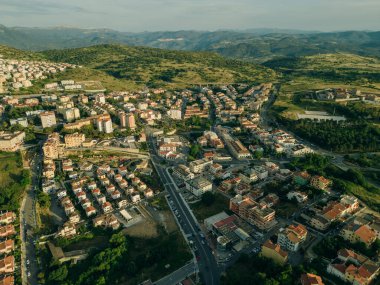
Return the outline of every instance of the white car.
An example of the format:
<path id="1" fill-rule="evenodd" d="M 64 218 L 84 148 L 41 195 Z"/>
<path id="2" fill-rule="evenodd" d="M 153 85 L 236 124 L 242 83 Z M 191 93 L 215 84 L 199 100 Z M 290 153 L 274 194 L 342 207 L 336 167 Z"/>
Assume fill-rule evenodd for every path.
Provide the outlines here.
<path id="1" fill-rule="evenodd" d="M 27 263 L 28 266 L 30 264 L 30 260 L 28 259 L 26 263 Z"/>
<path id="2" fill-rule="evenodd" d="M 27 276 L 30 277 L 31 275 L 30 271 L 29 273 L 28 271 Z"/>

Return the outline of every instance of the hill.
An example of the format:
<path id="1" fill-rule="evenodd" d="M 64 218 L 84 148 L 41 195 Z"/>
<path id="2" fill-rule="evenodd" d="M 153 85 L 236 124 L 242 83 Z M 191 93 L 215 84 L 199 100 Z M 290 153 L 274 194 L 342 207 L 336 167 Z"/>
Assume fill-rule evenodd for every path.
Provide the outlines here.
<path id="1" fill-rule="evenodd" d="M 246 82 L 250 83 L 271 81 L 276 78 L 276 73 L 271 69 L 255 64 L 232 59 L 226 59 L 214 53 L 208 52 L 197 52 L 175 51 L 141 47 L 132 47 L 121 45 L 100 45 L 83 48 L 44 51 L 40 52 L 24 51 L 0 45 L 0 54 L 7 58 L 34 60 L 44 60 L 77 64 L 84 67 L 58 74 L 46 80 L 36 83 L 34 87 L 25 91 L 39 92 L 44 83 L 66 79 L 72 79 L 77 81 L 92 80 L 99 80 L 108 90 L 133 90 L 146 86 L 152 87 L 185 88 L 195 84 L 210 83 L 220 84 L 225 83 Z"/>
<path id="2" fill-rule="evenodd" d="M 105 29 L 46 28 L 29 28 L 17 27 L 11 28 L 0 25 L 0 43 L 28 50 L 37 50 L 75 48 L 103 44 L 126 44 L 130 46 L 143 46 L 167 49 L 197 51 L 214 51 L 224 56 L 252 61 L 262 62 L 278 57 L 289 57 L 341 52 L 380 57 L 380 32 L 354 31 L 327 33 L 273 29 L 258 29 L 242 31 L 176 31 L 170 32 L 166 31 L 156 32 L 128 33 Z"/>
<path id="3" fill-rule="evenodd" d="M 176 51 L 158 49 L 141 47 L 132 47 L 120 45 L 99 45 L 84 48 L 44 51 L 40 53 L 48 60 L 71 63 L 81 65 L 104 72 L 116 78 L 139 83 L 145 83 L 149 86 L 166 86 L 185 87 L 192 84 L 209 83 L 256 82 L 270 81 L 275 79 L 275 72 L 270 69 L 254 64 L 231 59 L 227 59 L 213 53 L 207 52 L 198 52 Z"/>

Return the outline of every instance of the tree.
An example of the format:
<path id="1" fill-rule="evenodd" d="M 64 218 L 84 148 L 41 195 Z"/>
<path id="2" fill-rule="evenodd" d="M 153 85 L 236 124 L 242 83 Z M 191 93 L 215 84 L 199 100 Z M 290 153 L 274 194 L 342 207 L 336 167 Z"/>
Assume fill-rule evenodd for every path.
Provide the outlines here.
<path id="1" fill-rule="evenodd" d="M 204 205 L 208 206 L 211 206 L 215 201 L 216 197 L 215 196 L 212 192 L 206 192 L 202 195 L 201 200 L 201 201 Z"/>
<path id="2" fill-rule="evenodd" d="M 49 275 L 48 280 L 51 281 L 63 281 L 67 278 L 68 274 L 68 271 L 66 265 L 63 265 L 57 268 L 57 269 L 52 271 Z M 55 282 L 51 283 L 54 284 L 54 283 Z"/>
<path id="3" fill-rule="evenodd" d="M 37 198 L 39 205 L 43 208 L 50 208 L 51 203 L 50 196 L 47 194 L 43 192 L 39 192 L 41 193 L 38 193 Z"/>

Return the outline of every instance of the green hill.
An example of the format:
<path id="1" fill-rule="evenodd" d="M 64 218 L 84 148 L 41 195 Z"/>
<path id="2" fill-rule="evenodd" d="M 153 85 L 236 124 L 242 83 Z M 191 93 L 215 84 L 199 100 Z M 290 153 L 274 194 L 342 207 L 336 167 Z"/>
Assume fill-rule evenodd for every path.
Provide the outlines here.
<path id="1" fill-rule="evenodd" d="M 198 52 L 176 51 L 142 47 L 132 47 L 120 45 L 99 45 L 83 48 L 44 51 L 40 53 L 46 59 L 59 62 L 64 62 L 76 64 L 104 72 L 116 78 L 132 82 L 142 83 L 152 87 L 157 86 L 184 87 L 194 84 L 209 83 L 257 82 L 270 81 L 275 79 L 276 75 L 274 71 L 268 68 L 258 65 L 237 60 L 229 59 L 224 58 L 214 53 L 206 52 Z"/>

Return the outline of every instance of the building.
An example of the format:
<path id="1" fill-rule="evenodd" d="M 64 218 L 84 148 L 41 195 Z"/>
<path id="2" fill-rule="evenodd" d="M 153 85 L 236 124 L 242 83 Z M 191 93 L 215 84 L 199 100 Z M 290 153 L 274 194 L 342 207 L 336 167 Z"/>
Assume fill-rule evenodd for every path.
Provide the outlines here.
<path id="1" fill-rule="evenodd" d="M 310 181 L 310 185 L 315 188 L 321 190 L 327 190 L 327 189 L 331 184 L 331 180 L 328 179 L 322 176 L 320 176 L 316 175 L 312 177 Z"/>
<path id="2" fill-rule="evenodd" d="M 23 143 L 25 138 L 25 132 L 20 131 L 14 132 L 8 132 L 0 131 L 0 151 L 13 152 L 18 151 Z"/>
<path id="3" fill-rule="evenodd" d="M 13 273 L 15 269 L 15 265 L 14 256 L 7 256 L 0 260 L 0 274 L 2 274 Z"/>
<path id="4" fill-rule="evenodd" d="M 119 119 L 120 123 L 120 125 L 122 128 L 126 128 L 127 126 L 127 117 L 125 112 L 124 111 L 120 111 L 118 114 Z"/>
<path id="5" fill-rule="evenodd" d="M 306 241 L 307 235 L 307 229 L 302 225 L 301 224 L 295 225 L 292 224 L 285 229 L 281 229 L 278 235 L 278 244 L 283 248 L 289 251 L 297 251 L 300 247 L 301 244 Z"/>
<path id="6" fill-rule="evenodd" d="M 56 159 L 60 156 L 61 150 L 60 142 L 60 138 L 58 133 L 53 133 L 49 135 L 47 140 L 42 147 L 44 155 L 45 158 Z"/>
<path id="7" fill-rule="evenodd" d="M 67 108 L 62 111 L 64 119 L 69 122 L 73 121 L 77 119 L 80 119 L 80 112 L 78 108 Z"/>
<path id="8" fill-rule="evenodd" d="M 10 125 L 14 125 L 18 124 L 22 126 L 23 127 L 27 127 L 28 125 L 28 123 L 27 118 L 19 118 L 15 119 L 11 119 L 10 121 Z"/>
<path id="9" fill-rule="evenodd" d="M 0 242 L 0 254 L 7 254 L 13 251 L 14 249 L 14 240 L 12 239 L 7 239 L 7 240 Z"/>
<path id="10" fill-rule="evenodd" d="M 97 217 L 93 219 L 93 223 L 94 227 L 100 227 L 98 226 L 104 227 L 111 228 L 114 230 L 118 229 L 120 226 L 120 224 L 114 214 L 105 214 L 103 215 L 97 216 Z"/>
<path id="11" fill-rule="evenodd" d="M 352 243 L 360 242 L 364 243 L 368 246 L 375 242 L 377 238 L 377 234 L 376 233 L 370 226 L 366 225 L 362 225 L 352 222 L 350 223 L 345 225 L 341 231 L 340 235 L 346 240 L 347 240 Z"/>
<path id="12" fill-rule="evenodd" d="M 107 116 L 103 116 L 96 119 L 96 123 L 97 129 L 101 132 L 107 133 L 111 133 L 113 132 L 113 128 L 111 119 L 109 115 Z"/>
<path id="13" fill-rule="evenodd" d="M 10 212 L 6 211 L 8 212 L 2 213 L 0 215 L 0 224 L 9 224 L 15 221 L 16 217 L 16 214 L 14 212 Z"/>
<path id="14" fill-rule="evenodd" d="M 131 129 L 135 129 L 136 127 L 135 118 L 133 114 L 134 113 L 130 113 L 126 115 L 127 127 L 129 127 Z"/>
<path id="15" fill-rule="evenodd" d="M 301 274 L 301 285 L 324 285 L 324 284 L 321 277 L 317 275 L 311 273 Z"/>
<path id="16" fill-rule="evenodd" d="M 209 168 L 213 163 L 213 161 L 205 158 L 203 159 L 197 160 L 190 162 L 189 167 L 190 167 L 190 171 L 194 173 L 199 173 L 203 172 Z"/>
<path id="17" fill-rule="evenodd" d="M 195 176 L 194 173 L 192 173 L 188 167 L 182 164 L 181 164 L 176 167 L 175 167 L 173 171 L 173 175 L 185 181 L 189 180 L 190 179 L 194 179 Z"/>
<path id="18" fill-rule="evenodd" d="M 4 225 L 6 226 L 1 226 L 0 229 L 0 238 L 5 238 L 15 234 L 16 232 L 14 226 L 15 225 Z"/>
<path id="19" fill-rule="evenodd" d="M 59 237 L 63 237 L 70 238 L 76 235 L 77 231 L 76 232 L 76 228 L 74 224 L 69 222 L 65 222 L 62 227 L 58 230 L 57 235 Z"/>
<path id="20" fill-rule="evenodd" d="M 14 282 L 14 277 L 13 275 L 9 275 L 7 276 L 1 277 L 0 280 L 0 285 L 12 285 L 16 284 Z"/>
<path id="21" fill-rule="evenodd" d="M 47 128 L 55 126 L 57 124 L 56 119 L 55 112 L 51 111 L 41 112 L 40 115 L 41 123 L 43 128 Z"/>
<path id="22" fill-rule="evenodd" d="M 344 281 L 348 282 L 355 285 L 367 285 L 371 283 L 377 276 L 379 272 L 380 268 L 375 262 L 371 261 L 368 257 L 358 254 L 352 250 L 346 249 L 340 249 L 337 254 L 338 254 L 337 258 L 330 263 L 327 268 L 327 272 L 331 274 L 336 276 Z"/>
<path id="23" fill-rule="evenodd" d="M 208 191 L 212 191 L 212 183 L 205 178 L 201 176 L 196 177 L 196 178 L 185 181 L 186 189 L 196 196 L 198 196 L 198 197 L 202 195 L 206 192 Z"/>
<path id="24" fill-rule="evenodd" d="M 287 199 L 291 200 L 294 199 L 299 203 L 303 203 L 307 201 L 308 199 L 308 195 L 305 193 L 297 191 L 290 191 L 287 195 Z"/>
<path id="25" fill-rule="evenodd" d="M 65 141 L 65 145 L 67 149 L 68 148 L 80 147 L 85 140 L 85 135 L 80 133 L 77 133 L 77 132 L 73 134 L 66 134 L 64 138 Z"/>
<path id="26" fill-rule="evenodd" d="M 240 195 L 236 195 L 236 196 L 230 199 L 230 204 L 229 209 L 235 213 L 245 220 L 263 230 L 267 230 L 276 224 L 275 215 L 275 211 L 269 207 L 261 204 L 257 202 L 249 195 L 244 196 Z"/>
<path id="27" fill-rule="evenodd" d="M 283 250 L 279 244 L 275 244 L 270 240 L 268 240 L 262 245 L 261 250 L 261 256 L 268 258 L 281 265 L 285 264 L 288 260 L 288 253 L 284 250 Z"/>

